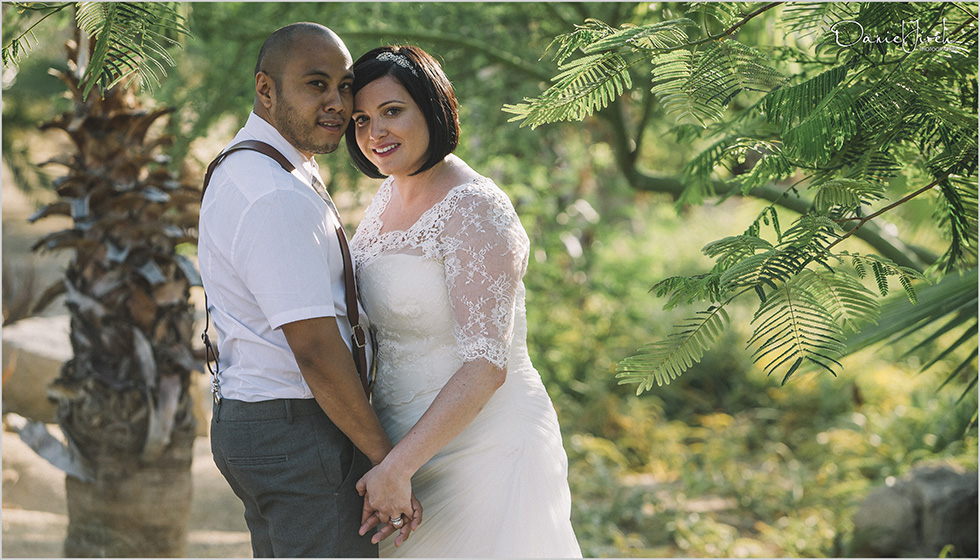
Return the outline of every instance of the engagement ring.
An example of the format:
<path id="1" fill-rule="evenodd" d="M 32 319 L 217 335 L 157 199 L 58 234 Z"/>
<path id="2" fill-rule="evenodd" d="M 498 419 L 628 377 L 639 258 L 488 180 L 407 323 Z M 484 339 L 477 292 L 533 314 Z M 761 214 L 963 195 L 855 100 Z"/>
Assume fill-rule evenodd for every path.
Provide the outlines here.
<path id="1" fill-rule="evenodd" d="M 392 518 L 389 523 L 396 529 L 400 528 L 403 524 L 403 520 L 401 516 L 400 516 L 396 518 Z"/>

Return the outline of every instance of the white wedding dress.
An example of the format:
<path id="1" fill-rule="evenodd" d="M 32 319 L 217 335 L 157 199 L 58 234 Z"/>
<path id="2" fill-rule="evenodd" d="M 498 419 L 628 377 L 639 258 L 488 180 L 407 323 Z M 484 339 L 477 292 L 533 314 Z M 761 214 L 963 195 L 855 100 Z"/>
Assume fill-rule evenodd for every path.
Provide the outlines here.
<path id="1" fill-rule="evenodd" d="M 398 549 L 392 536 L 381 543 L 381 557 L 581 557 L 581 552 L 570 522 L 570 495 L 567 479 L 567 463 L 554 407 L 528 355 L 523 277 L 528 261 L 529 240 L 508 198 L 491 180 L 482 177 L 454 188 L 407 230 L 382 233 L 381 217 L 393 193 L 390 177 L 381 186 L 351 242 L 361 296 L 378 340 L 378 368 L 372 401 L 391 441 L 398 442 L 422 415 L 445 384 L 465 362 L 482 358 L 507 370 L 507 380 L 468 427 L 421 468 L 412 478 L 413 490 L 425 509 L 419 529 Z"/>

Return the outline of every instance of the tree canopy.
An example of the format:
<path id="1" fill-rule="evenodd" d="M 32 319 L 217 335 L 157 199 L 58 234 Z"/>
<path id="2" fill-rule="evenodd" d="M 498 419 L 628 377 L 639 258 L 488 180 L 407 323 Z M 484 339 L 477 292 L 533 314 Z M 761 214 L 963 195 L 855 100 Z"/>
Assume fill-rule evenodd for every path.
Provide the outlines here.
<path id="1" fill-rule="evenodd" d="M 759 298 L 749 345 L 768 373 L 781 372 L 785 381 L 804 363 L 835 373 L 846 350 L 846 334 L 878 320 L 878 301 L 860 280 L 870 276 L 882 297 L 889 293 L 889 277 L 895 277 L 912 303 L 917 302 L 913 282 L 927 278 L 918 269 L 895 262 L 889 255 L 841 251 L 841 243 L 880 216 L 920 196 L 932 193 L 937 223 L 949 240 L 945 252 L 924 271 L 936 280 L 951 272 L 976 267 L 977 215 L 977 13 L 976 4 L 920 3 L 913 4 L 851 3 L 796 4 L 698 3 L 616 27 L 592 18 L 554 40 L 555 59 L 561 66 L 552 86 L 540 96 L 505 108 L 526 126 L 580 119 L 602 110 L 616 111 L 615 103 L 634 85 L 630 68 L 643 64 L 651 67 L 650 90 L 674 122 L 677 141 L 705 145 L 682 169 L 680 201 L 695 204 L 715 194 L 714 181 L 720 179 L 726 191 L 751 195 L 759 188 L 779 190 L 778 199 L 801 199 L 801 215 L 786 228 L 772 205 L 740 234 L 712 242 L 702 251 L 716 263 L 708 273 L 666 279 L 654 286 L 659 296 L 669 296 L 668 307 L 703 300 L 711 305 L 677 327 L 672 335 L 620 363 L 620 376 L 643 390 L 672 380 L 700 358 L 729 321 L 725 308 L 746 293 Z M 796 44 L 758 45 L 737 36 L 747 22 L 781 8 L 778 26 Z"/>

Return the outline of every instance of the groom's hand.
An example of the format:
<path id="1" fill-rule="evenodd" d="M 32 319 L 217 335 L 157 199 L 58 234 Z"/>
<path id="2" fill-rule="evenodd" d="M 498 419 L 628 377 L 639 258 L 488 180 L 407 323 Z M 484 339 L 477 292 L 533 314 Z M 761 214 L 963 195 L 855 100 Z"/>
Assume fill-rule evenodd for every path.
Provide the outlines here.
<path id="1" fill-rule="evenodd" d="M 392 535 L 397 531 L 399 534 L 395 541 L 395 546 L 398 547 L 409 538 L 411 532 L 417 529 L 422 519 L 423 511 L 421 504 L 417 499 L 413 493 L 411 498 L 413 510 L 411 522 L 403 525 L 401 529 L 397 529 L 389 523 L 381 524 L 380 513 L 372 510 L 366 497 L 362 513 L 362 525 L 358 533 L 363 536 L 370 530 L 380 524 L 381 526 L 372 538 L 372 543 L 376 544 Z"/>

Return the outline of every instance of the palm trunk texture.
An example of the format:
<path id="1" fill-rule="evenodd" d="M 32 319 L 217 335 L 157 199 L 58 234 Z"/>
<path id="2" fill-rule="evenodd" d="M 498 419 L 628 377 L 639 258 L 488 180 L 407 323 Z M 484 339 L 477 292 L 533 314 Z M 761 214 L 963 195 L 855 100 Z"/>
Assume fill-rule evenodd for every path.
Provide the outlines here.
<path id="1" fill-rule="evenodd" d="M 171 109 L 144 109 L 130 86 L 120 84 L 104 92 L 93 91 L 86 101 L 79 90 L 77 42 L 69 42 L 69 71 L 55 73 L 67 84 L 74 109 L 40 126 L 65 131 L 74 145 L 74 152 L 45 163 L 66 166 L 69 173 L 53 182 L 60 198 L 34 215 L 32 221 L 50 215 L 70 215 L 74 226 L 38 240 L 34 250 L 73 249 L 74 254 L 62 280 L 42 294 L 39 308 L 63 293 L 70 315 L 73 356 L 47 391 L 58 404 L 58 421 L 72 451 L 90 477 L 66 477 L 69 522 L 65 548 L 66 557 L 179 557 L 185 555 L 191 494 L 190 470 L 195 432 L 189 386 L 200 367 L 192 355 L 194 308 L 189 301 L 190 287 L 200 282 L 193 264 L 177 252 L 180 244 L 195 243 L 200 191 L 196 184 L 184 184 L 167 169 L 168 158 L 160 153 L 171 138 L 150 134 L 152 125 Z"/>

